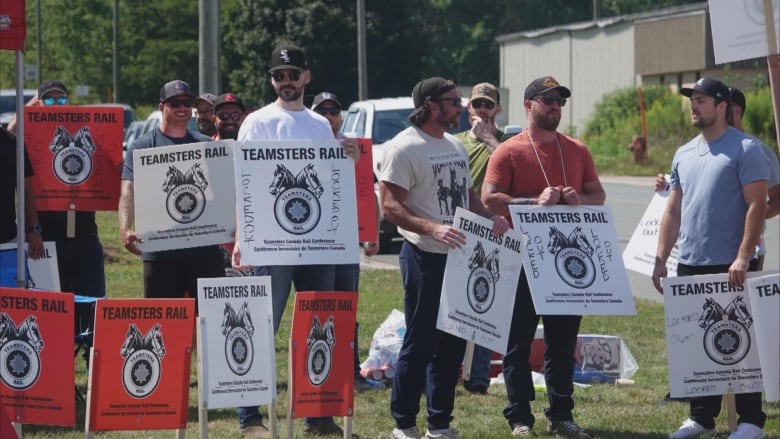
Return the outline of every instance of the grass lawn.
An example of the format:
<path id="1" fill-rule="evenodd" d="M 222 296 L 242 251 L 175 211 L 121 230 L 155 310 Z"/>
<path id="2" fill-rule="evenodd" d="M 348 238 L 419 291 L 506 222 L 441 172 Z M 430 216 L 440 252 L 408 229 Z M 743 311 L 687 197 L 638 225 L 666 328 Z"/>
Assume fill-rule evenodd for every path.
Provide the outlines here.
<path id="1" fill-rule="evenodd" d="M 621 336 L 640 365 L 634 377 L 635 385 L 622 387 L 599 385 L 575 389 L 575 419 L 597 438 L 638 438 L 657 439 L 666 438 L 669 432 L 676 429 L 688 413 L 688 403 L 662 402 L 667 390 L 667 369 L 662 306 L 654 302 L 637 301 L 638 316 L 614 317 L 584 317 L 581 332 Z M 366 357 L 373 332 L 393 308 L 403 309 L 403 295 L 398 272 L 394 270 L 364 270 L 361 274 L 361 287 L 358 312 L 361 359 Z M 464 438 L 489 439 L 510 437 L 509 429 L 501 413 L 506 401 L 506 392 L 503 385 L 491 386 L 487 395 L 479 396 L 469 394 L 458 385 L 453 426 L 459 430 Z M 141 262 L 119 247 L 115 213 L 103 212 L 97 215 L 106 252 L 106 269 L 108 296 L 114 298 L 142 298 Z M 352 429 L 363 438 L 387 438 L 394 425 L 389 412 L 390 390 L 357 393 Z M 280 434 L 286 430 L 287 392 L 287 347 L 292 309 L 288 306 L 276 342 L 278 405 Z M 83 434 L 85 404 L 77 403 L 77 429 L 56 427 L 24 425 L 24 438 L 82 438 Z M 231 409 L 209 411 L 209 438 L 238 438 L 236 411 Z M 197 383 L 195 358 L 193 354 L 187 437 L 198 437 Z M 765 429 L 767 439 L 780 439 L 780 403 L 763 403 L 768 419 Z M 146 438 L 172 436 L 173 432 L 149 431 L 98 432 L 98 437 Z M 534 430 L 537 436 L 546 437 L 543 409 L 547 405 L 544 393 L 537 393 L 533 408 L 537 421 Z M 77 361 L 77 385 L 86 394 L 86 380 L 83 361 Z M 722 413 L 718 420 L 717 428 L 720 438 L 727 437 L 726 415 Z M 295 420 L 295 437 L 302 437 L 302 420 Z M 424 432 L 425 414 L 418 416 L 418 424 Z"/>

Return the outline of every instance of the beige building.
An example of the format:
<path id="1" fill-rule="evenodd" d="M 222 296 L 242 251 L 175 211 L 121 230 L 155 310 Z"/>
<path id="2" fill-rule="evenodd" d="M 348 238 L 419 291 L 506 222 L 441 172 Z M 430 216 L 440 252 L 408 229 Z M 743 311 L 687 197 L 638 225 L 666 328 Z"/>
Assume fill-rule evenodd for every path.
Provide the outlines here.
<path id="1" fill-rule="evenodd" d="M 693 83 L 702 76 L 711 76 L 734 82 L 737 87 L 747 87 L 749 79 L 767 72 L 765 58 L 732 63 L 726 70 L 723 65 L 715 65 L 707 2 L 666 9 L 559 26 L 498 36 L 500 59 L 500 85 L 509 90 L 509 101 L 513 103 L 507 115 L 509 124 L 526 125 L 526 118 L 522 104 L 525 87 L 535 78 L 550 75 L 572 90 L 572 97 L 567 104 L 561 126 L 562 130 L 581 132 L 590 118 L 595 105 L 604 95 L 619 89 L 651 84 L 666 84 L 675 88 Z"/>

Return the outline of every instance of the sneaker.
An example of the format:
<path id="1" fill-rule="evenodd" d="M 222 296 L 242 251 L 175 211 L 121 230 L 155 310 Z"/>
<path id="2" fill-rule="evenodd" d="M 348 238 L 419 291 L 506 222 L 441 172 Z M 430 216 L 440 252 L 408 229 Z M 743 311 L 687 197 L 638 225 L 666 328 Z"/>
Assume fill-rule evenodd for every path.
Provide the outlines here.
<path id="1" fill-rule="evenodd" d="M 715 431 L 714 429 L 708 429 L 692 419 L 688 418 L 682 424 L 678 431 L 670 434 L 668 439 L 680 439 L 695 438 L 704 435 L 713 435 Z"/>
<path id="2" fill-rule="evenodd" d="M 339 426 L 331 419 L 321 422 L 313 424 L 304 424 L 304 436 L 336 436 L 343 437 L 344 435 L 343 429 Z M 359 437 L 353 433 L 352 437 L 354 438 Z"/>
<path id="3" fill-rule="evenodd" d="M 532 431 L 531 427 L 521 423 L 514 423 L 512 430 L 511 435 L 517 437 L 527 436 L 531 436 Z"/>
<path id="4" fill-rule="evenodd" d="M 263 439 L 270 438 L 270 432 L 267 427 L 263 426 L 262 420 L 251 421 L 247 426 L 239 429 L 242 438 L 251 439 Z"/>
<path id="5" fill-rule="evenodd" d="M 422 439 L 419 432 L 418 428 L 415 426 L 410 428 L 402 429 L 395 428 L 392 430 L 391 437 L 394 439 Z"/>
<path id="6" fill-rule="evenodd" d="M 433 433 L 429 430 L 426 431 L 425 439 L 460 439 L 461 437 L 457 431 L 453 428 L 449 428 L 441 433 Z"/>
<path id="7" fill-rule="evenodd" d="M 383 390 L 386 388 L 385 384 L 379 381 L 370 380 L 358 375 L 355 379 L 355 391 L 359 393 L 370 390 Z"/>
<path id="8" fill-rule="evenodd" d="M 547 433 L 554 434 L 560 437 L 578 439 L 592 439 L 592 436 L 590 435 L 572 420 L 565 420 L 556 422 L 548 421 Z"/>
<path id="9" fill-rule="evenodd" d="M 728 435 L 728 439 L 763 439 L 764 436 L 762 428 L 761 428 L 756 425 L 748 423 L 739 423 L 736 431 L 729 436 Z"/>

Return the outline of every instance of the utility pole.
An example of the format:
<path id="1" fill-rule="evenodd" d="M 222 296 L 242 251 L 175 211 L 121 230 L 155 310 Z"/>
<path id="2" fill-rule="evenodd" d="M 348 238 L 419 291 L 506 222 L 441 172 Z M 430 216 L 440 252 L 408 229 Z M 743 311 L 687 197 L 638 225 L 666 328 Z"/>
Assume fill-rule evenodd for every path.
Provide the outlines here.
<path id="1" fill-rule="evenodd" d="M 220 53 L 220 28 L 219 24 L 220 16 L 220 0 L 199 0 L 199 94 L 207 93 L 220 94 L 220 71 L 219 67 Z"/>
<path id="2" fill-rule="evenodd" d="M 366 26 L 365 19 L 366 13 L 364 0 L 357 0 L 357 48 L 358 52 L 357 56 L 358 62 L 358 100 L 366 100 L 368 96 L 367 65 L 366 48 Z"/>
<path id="3" fill-rule="evenodd" d="M 113 84 L 112 101 L 115 103 L 119 102 L 119 0 L 114 0 L 113 13 Z"/>
<path id="4" fill-rule="evenodd" d="M 36 0 L 36 61 L 37 65 L 36 72 L 36 83 L 34 88 L 38 89 L 38 87 L 42 82 L 42 59 L 41 36 L 41 11 L 40 0 Z M 20 76 L 22 83 L 24 80 L 24 76 Z"/>

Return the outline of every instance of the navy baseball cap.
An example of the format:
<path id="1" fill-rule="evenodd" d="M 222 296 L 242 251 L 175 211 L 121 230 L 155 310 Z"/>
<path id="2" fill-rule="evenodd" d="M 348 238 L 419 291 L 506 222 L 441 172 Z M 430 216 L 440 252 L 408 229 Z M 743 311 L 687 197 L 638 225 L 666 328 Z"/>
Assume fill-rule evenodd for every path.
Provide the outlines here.
<path id="1" fill-rule="evenodd" d="M 680 94 L 687 97 L 691 97 L 694 92 L 699 92 L 711 97 L 715 98 L 716 104 L 723 101 L 730 102 L 730 92 L 728 87 L 720 81 L 711 77 L 702 77 L 696 82 L 692 88 L 680 88 Z"/>

